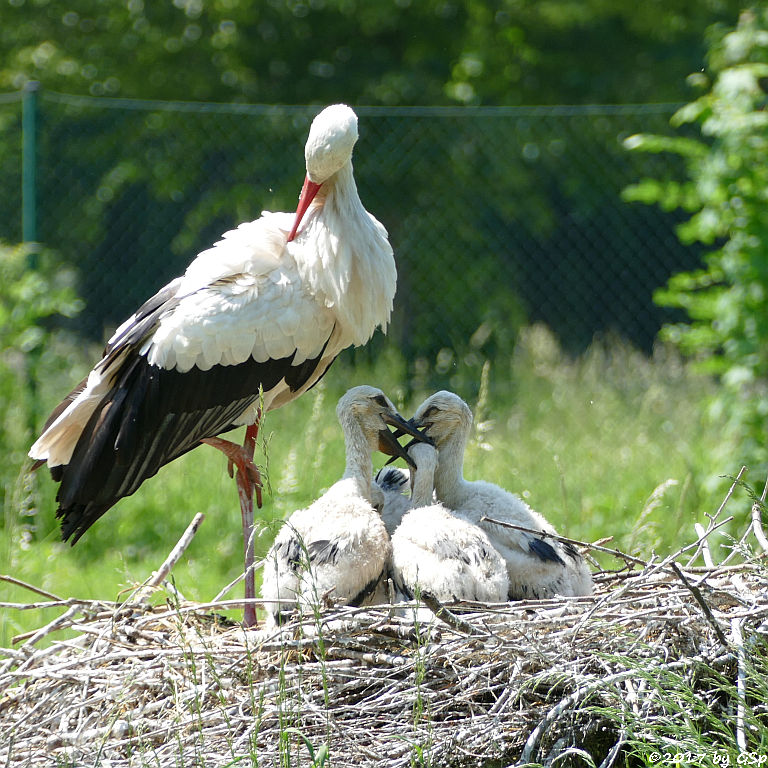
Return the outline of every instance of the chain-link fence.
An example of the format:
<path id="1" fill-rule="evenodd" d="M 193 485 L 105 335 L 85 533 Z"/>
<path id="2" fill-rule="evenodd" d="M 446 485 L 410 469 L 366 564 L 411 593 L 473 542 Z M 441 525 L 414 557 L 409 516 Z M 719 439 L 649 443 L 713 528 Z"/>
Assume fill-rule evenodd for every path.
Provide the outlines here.
<path id="1" fill-rule="evenodd" d="M 667 314 L 653 304 L 652 293 L 671 273 L 697 265 L 700 253 L 679 243 L 674 232 L 676 217 L 653 207 L 622 201 L 622 189 L 643 176 L 664 177 L 681 173 L 667 158 L 627 152 L 622 140 L 635 132 L 668 133 L 672 104 L 603 107 L 487 108 L 359 108 L 360 136 L 353 161 L 362 201 L 388 228 L 400 271 L 395 316 L 388 338 L 411 360 L 422 356 L 432 360 L 445 347 L 461 351 L 473 345 L 487 354 L 512 342 L 521 323 L 539 321 L 549 325 L 569 349 L 584 347 L 598 331 L 614 330 L 647 349 Z M 316 108 L 152 102 L 75 97 L 41 91 L 32 103 L 37 118 L 34 142 L 27 135 L 26 152 L 34 152 L 36 187 L 26 193 L 37 202 L 37 238 L 78 268 L 80 293 L 88 307 L 79 320 L 81 331 L 100 338 L 227 229 L 268 209 L 293 210 L 303 176 L 303 142 Z M 1 239 L 21 240 L 22 138 L 22 95 L 0 96 Z"/>

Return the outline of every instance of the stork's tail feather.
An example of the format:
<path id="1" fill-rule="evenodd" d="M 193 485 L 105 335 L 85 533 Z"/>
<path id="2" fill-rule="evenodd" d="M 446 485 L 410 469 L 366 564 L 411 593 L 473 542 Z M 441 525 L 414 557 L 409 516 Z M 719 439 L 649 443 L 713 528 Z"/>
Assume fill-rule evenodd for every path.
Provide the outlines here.
<path id="1" fill-rule="evenodd" d="M 112 505 L 108 504 L 97 504 L 75 504 L 65 508 L 60 506 L 56 513 L 61 522 L 61 533 L 63 541 L 70 541 L 71 546 L 75 544 L 80 538 Z"/>

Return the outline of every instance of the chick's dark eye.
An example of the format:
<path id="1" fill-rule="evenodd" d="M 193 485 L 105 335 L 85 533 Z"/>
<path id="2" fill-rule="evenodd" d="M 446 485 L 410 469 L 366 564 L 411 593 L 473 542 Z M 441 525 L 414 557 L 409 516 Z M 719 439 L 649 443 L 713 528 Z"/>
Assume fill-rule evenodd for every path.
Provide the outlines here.
<path id="1" fill-rule="evenodd" d="M 376 403 L 381 406 L 387 409 L 388 405 L 386 398 L 382 395 L 378 395 L 373 398 Z"/>
<path id="2" fill-rule="evenodd" d="M 424 419 L 424 417 L 428 417 L 435 414 L 439 412 L 439 408 L 436 406 L 431 406 L 426 409 L 426 410 L 422 416 Z"/>

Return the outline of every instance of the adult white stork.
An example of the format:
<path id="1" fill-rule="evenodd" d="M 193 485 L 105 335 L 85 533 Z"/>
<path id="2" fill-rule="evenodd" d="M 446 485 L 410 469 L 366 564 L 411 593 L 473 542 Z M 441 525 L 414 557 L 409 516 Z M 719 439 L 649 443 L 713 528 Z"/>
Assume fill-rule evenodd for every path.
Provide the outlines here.
<path id="1" fill-rule="evenodd" d="M 418 440 L 426 439 L 402 418 L 381 390 L 368 386 L 358 386 L 351 389 L 338 401 L 337 413 L 345 438 L 346 465 L 342 477 L 308 507 L 292 513 L 279 532 L 265 559 L 261 595 L 266 602 L 270 623 L 278 623 L 282 614 L 288 611 L 283 601 L 309 606 L 317 605 L 329 591 L 333 599 L 352 605 L 361 605 L 371 599 L 387 570 L 391 550 L 389 536 L 374 503 L 371 456 L 376 449 L 410 460 L 386 425 L 391 425 L 408 433 Z"/>
<path id="2" fill-rule="evenodd" d="M 198 254 L 184 274 L 164 287 L 118 328 L 89 376 L 56 408 L 29 453 L 38 465 L 47 462 L 54 480 L 60 482 L 57 498 L 63 538 L 74 544 L 93 523 L 121 498 L 133 493 L 163 466 L 205 441 L 223 451 L 237 470 L 246 552 L 246 598 L 255 597 L 250 540 L 253 523 L 253 488 L 260 489 L 260 477 L 252 460 L 260 413 L 285 405 L 316 384 L 343 348 L 366 343 L 378 326 L 386 331 L 396 286 L 396 266 L 384 227 L 362 206 L 353 177 L 351 155 L 358 137 L 356 113 L 344 104 L 325 108 L 312 122 L 305 150 L 306 177 L 295 214 L 263 212 L 260 218 L 228 232 L 213 247 Z M 248 425 L 243 447 L 216 436 L 240 425 Z M 245 624 L 256 622 L 253 606 L 246 606 Z"/>
<path id="3" fill-rule="evenodd" d="M 433 440 L 438 450 L 438 465 L 434 480 L 436 497 L 458 516 L 480 527 L 487 535 L 492 545 L 505 560 L 509 579 L 509 599 L 546 598 L 556 595 L 571 596 L 591 594 L 593 588 L 593 580 L 585 561 L 574 547 L 555 538 L 556 532 L 543 516 L 534 511 L 517 496 L 492 483 L 481 481 L 466 481 L 463 476 L 463 463 L 465 448 L 470 435 L 473 419 L 471 410 L 460 397 L 451 392 L 440 391 L 427 398 L 418 408 L 411 421 Z M 544 535 L 526 532 L 488 522 L 485 517 L 540 532 Z"/>

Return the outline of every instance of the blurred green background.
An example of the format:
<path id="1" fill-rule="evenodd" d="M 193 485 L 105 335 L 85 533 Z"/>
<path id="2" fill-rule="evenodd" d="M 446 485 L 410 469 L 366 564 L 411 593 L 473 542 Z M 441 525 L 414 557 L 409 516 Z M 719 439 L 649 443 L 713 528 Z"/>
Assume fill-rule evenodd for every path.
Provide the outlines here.
<path id="1" fill-rule="evenodd" d="M 322 105 L 344 100 L 358 110 L 361 136 L 353 160 L 363 202 L 389 229 L 400 278 L 391 329 L 362 350 L 346 352 L 317 391 L 268 418 L 262 452 L 272 490 L 264 509 L 263 551 L 281 518 L 313 498 L 339 474 L 343 461 L 334 403 L 348 385 L 365 382 L 382 386 L 407 415 L 432 390 L 447 386 L 465 397 L 476 410 L 478 429 L 468 454 L 467 477 L 491 479 L 522 495 L 566 534 L 587 540 L 613 534 L 617 545 L 643 553 L 674 549 L 719 502 L 742 463 L 750 464 L 749 483 L 759 487 L 766 457 L 762 433 L 768 333 L 761 322 L 768 271 L 760 158 L 765 141 L 766 15 L 729 0 L 676 1 L 574 0 L 475 2 L 380 0 L 122 2 L 7 0 L 0 5 L 0 267 L 1 569 L 64 595 L 114 597 L 118 589 L 151 573 L 197 510 L 216 520 L 204 525 L 174 577 L 187 596 L 206 600 L 237 573 L 240 555 L 236 494 L 219 457 L 203 448 L 174 463 L 102 519 L 74 550 L 58 542 L 53 485 L 43 472 L 30 476 L 23 458 L 49 410 L 92 365 L 106 336 L 135 308 L 225 230 L 268 209 L 293 210 L 303 175 L 303 144 L 310 120 Z M 28 621 L 16 613 L 2 616 L 4 638 Z M 27 593 L 0 584 L 0 594 L 21 600 Z"/>

